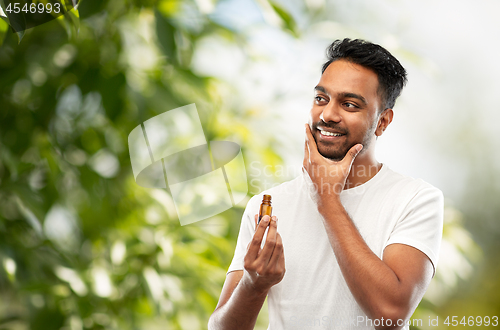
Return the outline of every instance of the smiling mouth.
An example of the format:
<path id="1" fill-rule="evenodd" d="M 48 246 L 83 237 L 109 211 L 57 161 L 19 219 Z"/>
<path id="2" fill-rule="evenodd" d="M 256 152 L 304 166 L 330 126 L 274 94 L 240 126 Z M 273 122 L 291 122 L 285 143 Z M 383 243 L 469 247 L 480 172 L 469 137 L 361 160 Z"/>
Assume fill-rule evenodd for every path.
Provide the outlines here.
<path id="1" fill-rule="evenodd" d="M 339 137 L 344 135 L 346 134 L 339 133 L 335 133 L 326 131 L 321 129 L 322 128 L 317 128 L 321 135 L 327 137 Z"/>

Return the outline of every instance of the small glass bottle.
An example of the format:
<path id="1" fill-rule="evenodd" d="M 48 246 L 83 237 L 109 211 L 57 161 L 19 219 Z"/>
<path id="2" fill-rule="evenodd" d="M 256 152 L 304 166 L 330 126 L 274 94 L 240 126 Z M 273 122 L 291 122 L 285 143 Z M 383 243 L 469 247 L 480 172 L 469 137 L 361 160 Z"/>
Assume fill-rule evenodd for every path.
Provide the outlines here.
<path id="1" fill-rule="evenodd" d="M 260 207 L 258 220 L 257 224 L 259 224 L 263 216 L 267 215 L 271 217 L 272 213 L 271 199 L 271 195 L 263 195 L 263 199 L 261 204 Z"/>

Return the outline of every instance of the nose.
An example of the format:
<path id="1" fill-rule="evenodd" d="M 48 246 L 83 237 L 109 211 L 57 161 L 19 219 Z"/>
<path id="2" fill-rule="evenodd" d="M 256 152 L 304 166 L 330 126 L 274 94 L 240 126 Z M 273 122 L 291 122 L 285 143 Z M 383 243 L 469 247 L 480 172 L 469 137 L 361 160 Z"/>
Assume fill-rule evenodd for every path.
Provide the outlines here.
<path id="1" fill-rule="evenodd" d="M 339 106 L 337 106 L 335 102 L 330 101 L 323 109 L 322 113 L 320 115 L 320 119 L 324 121 L 325 123 L 332 122 L 338 123 L 342 121 L 342 118 L 340 112 Z"/>

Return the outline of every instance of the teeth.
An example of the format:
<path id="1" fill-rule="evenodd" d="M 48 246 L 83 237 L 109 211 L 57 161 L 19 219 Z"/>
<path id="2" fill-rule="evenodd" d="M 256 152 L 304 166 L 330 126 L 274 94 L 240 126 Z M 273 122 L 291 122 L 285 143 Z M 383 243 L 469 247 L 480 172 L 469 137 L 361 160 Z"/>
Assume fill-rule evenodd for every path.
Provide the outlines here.
<path id="1" fill-rule="evenodd" d="M 322 135 L 331 136 L 335 136 L 337 137 L 342 135 L 343 134 L 335 133 L 331 133 L 326 131 L 320 130 Z"/>

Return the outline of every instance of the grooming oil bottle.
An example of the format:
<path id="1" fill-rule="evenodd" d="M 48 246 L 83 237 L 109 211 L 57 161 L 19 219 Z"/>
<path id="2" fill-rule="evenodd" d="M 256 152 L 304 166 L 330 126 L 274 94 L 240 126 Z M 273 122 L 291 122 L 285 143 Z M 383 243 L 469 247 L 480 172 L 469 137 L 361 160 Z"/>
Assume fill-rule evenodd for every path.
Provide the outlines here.
<path id="1" fill-rule="evenodd" d="M 259 224 L 263 216 L 268 215 L 271 217 L 272 213 L 271 199 L 271 195 L 263 195 L 263 199 L 261 204 L 260 207 L 258 219 L 258 223 L 256 224 Z"/>

